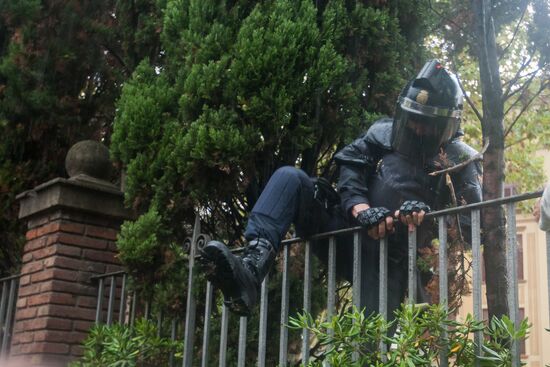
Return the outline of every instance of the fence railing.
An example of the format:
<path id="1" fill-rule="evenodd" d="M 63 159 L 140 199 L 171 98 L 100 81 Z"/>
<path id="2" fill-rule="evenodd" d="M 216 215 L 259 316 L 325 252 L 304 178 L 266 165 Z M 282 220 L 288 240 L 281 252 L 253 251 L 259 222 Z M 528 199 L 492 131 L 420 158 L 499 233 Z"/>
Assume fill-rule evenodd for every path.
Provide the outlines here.
<path id="1" fill-rule="evenodd" d="M 481 211 L 485 208 L 498 205 L 506 205 L 507 231 L 507 245 L 506 249 L 508 289 L 508 300 L 510 307 L 510 317 L 517 327 L 520 323 L 518 299 L 516 223 L 516 203 L 541 196 L 541 192 L 534 192 L 428 213 L 425 218 L 434 218 L 438 223 L 439 255 L 439 287 L 440 303 L 448 310 L 449 291 L 447 273 L 447 217 L 461 213 L 469 213 L 471 218 L 473 313 L 475 319 L 481 321 L 483 317 L 482 304 L 482 291 Z M 326 314 L 329 319 L 336 311 L 337 284 L 336 279 L 337 235 L 353 234 L 353 269 L 352 301 L 355 306 L 360 307 L 361 291 L 361 245 L 362 227 L 356 227 L 316 235 L 306 239 L 296 238 L 283 241 L 280 257 L 282 268 L 278 366 L 288 366 L 289 342 L 289 331 L 287 327 L 289 315 L 289 267 L 291 263 L 291 248 L 295 254 L 300 243 L 304 256 L 303 279 L 303 311 L 310 313 L 312 306 L 312 241 L 328 238 L 328 257 L 326 299 Z M 182 328 L 177 327 L 183 323 L 176 320 L 171 321 L 170 337 L 174 340 L 183 328 L 184 341 L 183 366 L 187 367 L 200 365 L 192 358 L 199 356 L 194 352 L 197 315 L 201 316 L 203 323 L 202 327 L 201 366 L 208 366 L 213 354 L 212 333 L 214 321 L 219 322 L 219 341 L 218 352 L 219 366 L 226 366 L 227 362 L 230 311 L 223 305 L 220 320 L 213 319 L 215 300 L 213 285 L 207 281 L 205 293 L 204 309 L 197 312 L 196 307 L 197 301 L 194 295 L 197 251 L 205 244 L 206 237 L 200 233 L 200 222 L 197 216 L 194 227 L 193 237 L 189 244 L 189 255 L 186 314 L 178 320 L 184 320 Z M 99 284 L 96 321 L 110 324 L 116 320 L 122 323 L 132 323 L 136 315 L 136 305 L 142 304 L 141 315 L 151 318 L 151 302 L 140 302 L 135 294 L 129 295 L 126 288 L 127 276 L 123 271 L 94 277 Z M 268 335 L 267 316 L 271 304 L 268 299 L 268 277 L 262 282 L 257 339 L 257 366 L 265 367 Z M 388 244 L 386 239 L 381 239 L 379 265 L 379 313 L 386 318 L 388 314 Z M 409 257 L 408 266 L 408 303 L 415 303 L 417 276 L 417 232 L 409 233 L 408 244 Z M 238 338 L 237 365 L 244 366 L 247 346 L 247 317 L 240 317 Z M 310 359 L 310 335 L 308 329 L 303 329 L 301 337 L 301 363 L 305 365 Z M 520 366 L 519 343 L 512 345 L 513 367 Z M 474 336 L 477 347 L 476 354 L 481 356 L 482 332 L 477 332 Z M 440 357 L 441 366 L 448 366 L 447 353 L 443 350 Z M 550 299 L 550 256 L 548 257 L 548 293 Z M 550 232 L 546 232 L 547 253 L 550 255 Z M 159 326 L 165 322 L 161 313 L 157 313 L 157 322 Z M 174 367 L 174 357 L 169 365 Z"/>
<path id="2" fill-rule="evenodd" d="M 14 323 L 16 305 L 18 292 L 19 280 L 20 275 L 9 276 L 11 277 L 0 278 L 0 293 L 1 291 L 0 300 L 0 358 L 8 357 L 10 347 Z"/>

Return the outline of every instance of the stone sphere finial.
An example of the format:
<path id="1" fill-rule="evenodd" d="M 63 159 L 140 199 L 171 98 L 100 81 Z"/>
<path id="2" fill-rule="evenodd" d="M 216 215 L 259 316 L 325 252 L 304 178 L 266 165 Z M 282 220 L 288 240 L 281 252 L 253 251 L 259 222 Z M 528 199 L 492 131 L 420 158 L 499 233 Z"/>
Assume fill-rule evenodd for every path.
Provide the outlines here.
<path id="1" fill-rule="evenodd" d="M 67 154 L 65 161 L 65 167 L 68 174 L 71 178 L 81 175 L 85 175 L 94 178 L 107 181 L 109 179 L 112 166 L 109 156 L 109 151 L 106 146 L 96 141 L 90 140 L 85 140 L 77 143 L 71 147 Z"/>

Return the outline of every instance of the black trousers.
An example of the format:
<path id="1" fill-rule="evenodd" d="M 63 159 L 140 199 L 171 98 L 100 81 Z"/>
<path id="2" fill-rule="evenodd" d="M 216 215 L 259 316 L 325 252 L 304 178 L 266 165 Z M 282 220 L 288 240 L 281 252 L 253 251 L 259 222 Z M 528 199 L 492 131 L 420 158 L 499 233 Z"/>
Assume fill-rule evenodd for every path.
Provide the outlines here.
<path id="1" fill-rule="evenodd" d="M 314 198 L 314 180 L 302 171 L 293 167 L 282 167 L 273 174 L 249 216 L 245 236 L 248 241 L 257 238 L 266 238 L 279 250 L 281 241 L 293 222 L 299 236 L 306 237 L 310 235 L 345 228 L 355 224 L 349 222 L 346 213 L 343 213 L 339 206 L 327 207 Z M 406 230 L 404 243 L 402 234 L 389 237 L 388 286 L 388 319 L 393 319 L 393 311 L 397 309 L 403 301 L 407 287 L 407 275 Z M 362 236 L 361 304 L 367 315 L 378 311 L 379 287 L 379 241 L 370 238 L 365 232 Z M 353 234 L 346 234 L 336 237 L 337 252 L 336 256 L 337 274 L 351 282 L 353 265 Z M 328 240 L 320 240 L 313 244 L 313 251 L 323 262 L 327 260 Z"/>

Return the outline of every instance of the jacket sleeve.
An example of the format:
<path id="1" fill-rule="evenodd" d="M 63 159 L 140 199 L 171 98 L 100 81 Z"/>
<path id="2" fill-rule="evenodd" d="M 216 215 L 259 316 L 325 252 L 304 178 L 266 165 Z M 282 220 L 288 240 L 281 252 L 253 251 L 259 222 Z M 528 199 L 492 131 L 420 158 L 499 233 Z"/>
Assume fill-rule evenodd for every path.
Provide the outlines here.
<path id="1" fill-rule="evenodd" d="M 338 191 L 340 195 L 342 207 L 348 215 L 353 206 L 362 203 L 368 203 L 368 190 L 367 183 L 368 179 L 376 170 L 377 164 L 381 157 L 381 149 L 375 144 L 367 139 L 367 133 L 350 144 L 337 153 L 334 158 L 336 162 L 339 166 L 340 172 L 338 184 Z"/>
<path id="2" fill-rule="evenodd" d="M 476 203 L 482 201 L 482 191 L 481 182 L 482 170 L 479 162 L 472 162 L 465 167 L 453 177 L 453 184 L 455 187 L 455 191 L 457 199 L 459 205 L 463 205 Z"/>

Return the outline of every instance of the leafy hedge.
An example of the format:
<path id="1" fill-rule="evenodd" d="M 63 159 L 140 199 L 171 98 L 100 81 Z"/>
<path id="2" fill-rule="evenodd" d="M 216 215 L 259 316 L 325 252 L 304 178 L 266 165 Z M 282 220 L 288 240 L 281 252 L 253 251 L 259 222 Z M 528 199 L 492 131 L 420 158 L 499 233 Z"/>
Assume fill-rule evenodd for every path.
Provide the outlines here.
<path id="1" fill-rule="evenodd" d="M 335 367 L 363 366 L 382 367 L 428 367 L 441 365 L 440 360 L 441 352 L 446 350 L 450 367 L 470 367 L 474 365 L 476 350 L 473 333 L 481 332 L 483 336 L 482 354 L 479 358 L 481 367 L 499 367 L 512 366 L 511 341 L 520 342 L 528 337 L 530 326 L 525 318 L 516 329 L 508 317 L 494 318 L 487 324 L 475 320 L 469 315 L 461 322 L 452 319 L 441 305 L 419 307 L 404 306 L 396 312 L 396 318 L 389 322 L 377 314 L 366 316 L 356 309 L 333 317 L 330 321 L 315 320 L 311 315 L 304 313 L 290 318 L 289 328 L 298 331 L 303 328 L 309 329 L 312 336 L 311 360 L 307 367 L 321 367 L 325 361 Z M 156 325 L 150 321 L 139 318 L 133 327 L 117 325 L 96 325 L 84 343 L 84 355 L 80 361 L 72 363 L 69 367 L 137 367 L 168 366 L 171 354 L 176 358 L 175 364 L 180 366 L 183 341 L 173 341 L 168 338 L 159 337 Z M 380 352 L 382 343 L 386 346 L 387 352 Z"/>
<path id="2" fill-rule="evenodd" d="M 100 324 L 93 327 L 84 343 L 84 356 L 78 361 L 70 364 L 69 367 L 151 367 L 169 366 L 169 356 L 176 353 L 175 357 L 180 357 L 183 346 L 182 341 L 172 341 L 171 339 L 158 336 L 156 324 L 146 319 L 138 319 L 133 327 L 117 324 L 109 326 Z"/>
<path id="3" fill-rule="evenodd" d="M 428 367 L 440 365 L 440 353 L 446 349 L 450 367 L 470 367 L 474 365 L 476 345 L 472 334 L 482 331 L 483 337 L 482 354 L 479 358 L 481 367 L 497 367 L 512 366 L 511 342 L 523 340 L 528 337 L 529 326 L 527 319 L 522 320 L 517 330 L 508 317 L 493 318 L 488 325 L 481 321 L 476 321 L 469 314 L 463 322 L 456 321 L 439 305 L 420 307 L 404 306 L 396 312 L 395 320 L 388 322 L 377 314 L 366 316 L 356 309 L 334 317 L 329 321 L 314 320 L 309 314 L 302 314 L 290 319 L 290 327 L 298 329 L 307 328 L 323 347 L 307 366 L 312 367 L 322 366 L 326 360 L 331 366 L 417 367 L 422 366 Z M 383 342 L 386 346 L 387 352 L 382 353 L 379 347 Z"/>

